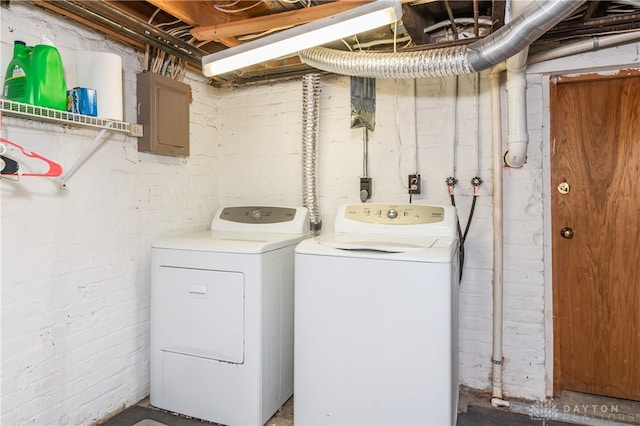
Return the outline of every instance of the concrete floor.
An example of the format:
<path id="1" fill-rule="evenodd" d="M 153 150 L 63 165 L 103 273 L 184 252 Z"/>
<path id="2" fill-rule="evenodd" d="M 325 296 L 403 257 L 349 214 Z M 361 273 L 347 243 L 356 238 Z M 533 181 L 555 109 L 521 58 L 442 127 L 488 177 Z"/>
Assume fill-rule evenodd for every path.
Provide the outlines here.
<path id="1" fill-rule="evenodd" d="M 573 424 L 600 426 L 640 425 L 640 402 L 621 400 L 569 392 L 564 393 L 561 397 L 541 403 L 511 401 L 511 408 L 495 408 L 491 406 L 489 396 L 462 389 L 460 396 L 459 413 L 456 426 L 566 426 Z M 147 399 L 119 414 L 103 424 L 105 426 L 193 426 L 214 425 L 212 423 L 159 410 L 150 406 Z M 267 422 L 266 426 L 293 426 L 293 397 Z"/>

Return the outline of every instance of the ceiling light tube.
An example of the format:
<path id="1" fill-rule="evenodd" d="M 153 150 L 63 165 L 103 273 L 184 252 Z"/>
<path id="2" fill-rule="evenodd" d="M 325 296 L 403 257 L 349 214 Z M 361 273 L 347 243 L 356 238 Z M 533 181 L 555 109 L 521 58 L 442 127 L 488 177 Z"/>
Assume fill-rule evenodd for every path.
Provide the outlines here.
<path id="1" fill-rule="evenodd" d="M 215 53 L 207 55 L 202 58 L 202 73 L 208 77 L 218 75 L 295 53 L 301 50 L 320 45 L 396 22 L 402 17 L 402 9 L 400 0 L 376 0 L 368 4 L 303 25 L 279 32 L 275 34 Z"/>

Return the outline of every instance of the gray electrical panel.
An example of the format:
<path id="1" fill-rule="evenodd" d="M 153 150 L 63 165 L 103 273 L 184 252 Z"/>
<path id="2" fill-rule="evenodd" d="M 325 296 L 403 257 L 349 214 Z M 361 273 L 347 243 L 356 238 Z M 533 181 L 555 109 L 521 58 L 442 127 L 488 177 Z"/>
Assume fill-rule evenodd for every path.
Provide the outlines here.
<path id="1" fill-rule="evenodd" d="M 138 151 L 173 156 L 189 156 L 189 106 L 191 98 L 191 90 L 190 86 L 167 77 L 149 72 L 144 72 L 137 75 L 138 123 L 144 124 L 144 136 L 138 139 Z"/>

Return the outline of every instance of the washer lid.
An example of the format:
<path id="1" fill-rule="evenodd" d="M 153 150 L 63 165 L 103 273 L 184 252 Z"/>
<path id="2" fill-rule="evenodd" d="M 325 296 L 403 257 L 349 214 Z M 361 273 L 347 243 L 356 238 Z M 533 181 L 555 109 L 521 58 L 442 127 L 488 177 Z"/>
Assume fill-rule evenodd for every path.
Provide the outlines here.
<path id="1" fill-rule="evenodd" d="M 227 253 L 256 254 L 263 253 L 294 245 L 298 243 L 302 240 L 309 237 L 309 234 L 258 233 L 211 231 L 189 234 L 161 239 L 153 242 L 151 247 L 156 248 Z"/>
<path id="2" fill-rule="evenodd" d="M 457 238 L 426 236 L 417 236 L 351 233 L 331 233 L 305 240 L 296 246 L 296 253 L 301 254 L 340 257 L 365 258 L 385 260 L 424 262 L 439 263 L 451 263 L 457 252 Z"/>
<path id="3" fill-rule="evenodd" d="M 436 237 L 424 237 L 420 238 L 404 236 L 395 236 L 391 238 L 387 235 L 364 234 L 344 233 L 335 233 L 332 237 L 318 238 L 318 243 L 322 245 L 341 250 L 349 250 L 376 251 L 384 253 L 398 253 L 413 252 L 432 247 L 434 243 L 438 240 Z"/>

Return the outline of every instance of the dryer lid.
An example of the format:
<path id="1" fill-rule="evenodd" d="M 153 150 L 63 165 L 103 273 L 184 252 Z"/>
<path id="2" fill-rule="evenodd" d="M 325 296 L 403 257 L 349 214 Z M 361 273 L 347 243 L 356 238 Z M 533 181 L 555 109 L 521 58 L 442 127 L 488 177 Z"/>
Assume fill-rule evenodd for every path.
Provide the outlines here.
<path id="1" fill-rule="evenodd" d="M 295 245 L 304 239 L 311 236 L 307 234 L 262 233 L 208 231 L 176 236 L 157 240 L 152 243 L 153 248 L 223 253 L 254 254 L 265 253 L 271 251 Z"/>

